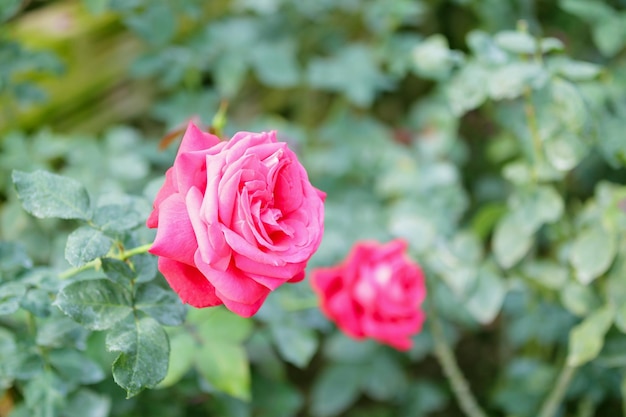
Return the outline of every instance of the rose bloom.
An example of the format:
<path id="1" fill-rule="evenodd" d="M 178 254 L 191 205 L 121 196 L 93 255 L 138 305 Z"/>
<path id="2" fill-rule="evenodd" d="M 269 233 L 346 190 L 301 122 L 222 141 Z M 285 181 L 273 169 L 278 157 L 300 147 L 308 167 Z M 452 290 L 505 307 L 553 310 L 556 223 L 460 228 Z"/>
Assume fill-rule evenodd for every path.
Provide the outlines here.
<path id="1" fill-rule="evenodd" d="M 159 269 L 175 292 L 179 295 L 183 302 L 199 308 L 224 304 L 230 310 L 246 318 L 256 313 L 269 293 L 285 282 L 295 282 L 303 279 L 306 263 L 319 246 L 323 232 L 323 201 L 326 195 L 310 184 L 306 172 L 294 153 L 282 142 L 277 142 L 275 132 L 261 133 L 238 132 L 230 141 L 221 141 L 215 136 L 200 130 L 191 122 L 185 133 L 173 166 L 166 173 L 165 182 L 155 198 L 153 211 L 146 222 L 148 227 L 157 229 L 156 238 L 150 252 L 159 256 Z"/>
<path id="2" fill-rule="evenodd" d="M 311 274 L 312 286 L 321 299 L 321 310 L 346 334 L 357 339 L 369 337 L 400 350 L 408 350 L 412 345 L 411 336 L 420 331 L 425 318 L 420 306 L 426 295 L 424 275 L 419 266 L 408 258 L 406 253 L 407 243 L 399 238 L 386 244 L 370 241 L 358 242 L 343 263 L 335 267 L 315 269 Z"/>

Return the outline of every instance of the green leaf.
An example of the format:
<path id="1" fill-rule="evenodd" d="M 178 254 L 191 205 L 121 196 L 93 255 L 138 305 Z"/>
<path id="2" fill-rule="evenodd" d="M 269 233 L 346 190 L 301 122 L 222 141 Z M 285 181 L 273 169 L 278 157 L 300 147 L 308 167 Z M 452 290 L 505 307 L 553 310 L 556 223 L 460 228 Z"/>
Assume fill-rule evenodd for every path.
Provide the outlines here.
<path id="1" fill-rule="evenodd" d="M 248 337 L 254 326 L 251 321 L 237 315 L 222 307 L 216 307 L 209 309 L 193 309 L 189 312 L 187 320 L 188 323 L 195 326 L 200 337 L 207 343 L 211 343 L 216 340 L 225 341 L 232 343 L 240 343 Z"/>
<path id="2" fill-rule="evenodd" d="M 274 342 L 282 358 L 288 362 L 300 368 L 306 367 L 318 348 L 318 339 L 315 332 L 311 329 L 303 326 L 298 326 L 294 324 L 282 323 L 276 323 L 271 326 L 271 330 Z"/>
<path id="3" fill-rule="evenodd" d="M 102 330 L 107 329 L 126 317 L 133 311 L 131 294 L 127 289 L 106 279 L 97 279 L 74 282 L 63 288 L 57 296 L 55 303 L 62 311 L 84 326 L 92 330 Z"/>
<path id="4" fill-rule="evenodd" d="M 184 322 L 187 310 L 185 306 L 181 303 L 180 299 L 174 292 L 166 290 L 154 284 L 145 284 L 138 287 L 135 299 L 135 307 L 151 316 L 163 325 L 174 326 L 180 325 Z"/>
<path id="5" fill-rule="evenodd" d="M 90 202 L 87 191 L 78 181 L 41 170 L 30 173 L 13 170 L 12 177 L 18 196 L 25 210 L 37 217 L 43 218 L 81 219 L 86 221 L 91 217 Z"/>
<path id="6" fill-rule="evenodd" d="M 311 405 L 310 410 L 312 415 L 316 417 L 328 417 L 337 416 L 347 409 L 358 399 L 360 391 L 361 381 L 363 374 L 359 365 L 333 364 L 322 371 L 318 378 L 314 381 L 311 393 Z"/>
<path id="7" fill-rule="evenodd" d="M 527 225 L 521 218 L 510 213 L 502 218 L 497 224 L 494 233 L 492 244 L 493 252 L 498 263 L 504 268 L 510 268 L 522 259 L 526 254 L 534 242 L 533 232 L 528 229 Z"/>
<path id="8" fill-rule="evenodd" d="M 65 249 L 65 258 L 72 266 L 77 267 L 81 266 L 94 259 L 104 256 L 110 250 L 112 243 L 111 239 L 98 230 L 85 226 L 76 230 L 69 235 Z"/>
<path id="9" fill-rule="evenodd" d="M 503 31 L 496 34 L 494 38 L 495 43 L 500 47 L 511 52 L 519 54 L 534 54 L 539 48 L 538 40 L 526 32 L 514 31 Z"/>
<path id="10" fill-rule="evenodd" d="M 362 380 L 362 387 L 366 394 L 375 400 L 380 401 L 388 401 L 401 394 L 407 382 L 402 366 L 390 355 L 381 353 L 373 357 L 371 362 L 364 365 L 365 374 Z"/>
<path id="11" fill-rule="evenodd" d="M 133 265 L 136 277 L 135 279 L 137 283 L 142 283 L 147 282 L 152 280 L 156 277 L 157 271 L 157 257 L 150 254 L 140 254 L 134 256 L 130 259 Z"/>
<path id="12" fill-rule="evenodd" d="M 298 411 L 302 408 L 304 401 L 303 396 L 297 388 L 292 384 L 267 379 L 257 374 L 253 379 L 252 388 L 253 408 L 257 417 L 290 417 L 298 415 Z"/>
<path id="13" fill-rule="evenodd" d="M 606 56 L 611 57 L 615 55 L 622 50 L 626 42 L 626 16 L 618 13 L 613 13 L 601 21 L 601 23 L 593 27 L 592 34 L 595 43 L 602 54 Z"/>
<path id="14" fill-rule="evenodd" d="M 481 324 L 487 324 L 492 322 L 499 313 L 503 303 L 507 290 L 504 282 L 501 276 L 495 272 L 495 268 L 483 267 L 478 274 L 478 278 L 473 291 L 465 302 L 465 306 L 473 317 Z"/>
<path id="15" fill-rule="evenodd" d="M 70 318 L 62 315 L 39 321 L 37 328 L 36 345 L 56 348 L 66 346 L 71 347 L 75 347 L 83 350 L 86 346 L 86 340 L 89 332 L 83 327 Z"/>
<path id="16" fill-rule="evenodd" d="M 546 141 L 544 147 L 547 158 L 554 168 L 560 171 L 569 171 L 576 167 L 579 163 L 587 154 L 588 148 L 575 134 L 568 132 L 562 132 L 562 133 Z"/>
<path id="17" fill-rule="evenodd" d="M 567 360 L 568 366 L 580 366 L 592 360 L 597 357 L 603 347 L 605 335 L 609 329 L 613 321 L 614 313 L 612 309 L 608 307 L 603 307 L 590 315 L 582 322 L 571 330 L 569 341 L 569 350 Z"/>
<path id="18" fill-rule="evenodd" d="M 545 85 L 548 80 L 548 73 L 540 64 L 529 62 L 513 62 L 502 66 L 492 72 L 488 80 L 488 89 L 489 95 L 493 100 L 513 99 L 522 95 L 527 88 L 537 89 Z"/>
<path id="19" fill-rule="evenodd" d="M 307 77 L 310 84 L 314 87 L 331 91 L 343 93 L 353 104 L 364 107 L 370 105 L 373 101 L 378 91 L 387 89 L 390 85 L 390 80 L 380 69 L 370 48 L 362 44 L 353 44 L 341 49 L 335 56 L 328 58 L 315 58 L 309 62 Z"/>
<path id="20" fill-rule="evenodd" d="M 128 399 L 137 394 L 145 388 L 153 388 L 166 377 L 170 349 L 167 335 L 162 327 L 153 319 L 149 317 L 126 320 L 115 327 L 108 333 L 106 341 L 107 349 L 111 351 L 122 352 L 113 363 L 113 376 L 116 383 L 126 390 Z"/>
<path id="21" fill-rule="evenodd" d="M 13 273 L 23 269 L 31 268 L 33 266 L 33 262 L 28 256 L 24 247 L 20 243 L 14 242 L 8 242 L 0 241 L 0 281 L 9 279 L 6 273 Z"/>
<path id="22" fill-rule="evenodd" d="M 488 71 L 480 65 L 474 62 L 470 62 L 461 69 L 451 80 L 446 86 L 446 95 L 451 108 L 455 115 L 460 116 L 471 110 L 476 108 L 483 104 L 487 97 L 487 82 L 489 75 Z"/>
<path id="23" fill-rule="evenodd" d="M 34 315 L 38 317 L 47 317 L 50 313 L 52 300 L 50 294 L 45 290 L 37 288 L 31 288 L 26 293 L 20 302 L 20 306 Z"/>
<path id="24" fill-rule="evenodd" d="M 586 286 L 573 281 L 567 284 L 560 293 L 561 301 L 565 308 L 575 315 L 581 317 L 585 317 L 600 306 L 601 302 L 598 296 L 590 286 Z"/>
<path id="25" fill-rule="evenodd" d="M 112 281 L 123 286 L 128 287 L 137 274 L 133 271 L 127 263 L 118 259 L 110 258 L 101 258 L 101 263 L 102 269 L 106 276 Z"/>
<path id="26" fill-rule="evenodd" d="M 139 213 L 133 209 L 131 205 L 109 204 L 98 207 L 95 211 L 93 221 L 101 231 L 109 231 L 122 232 L 133 228 L 137 226 L 141 223 L 141 219 Z"/>
<path id="27" fill-rule="evenodd" d="M 563 79 L 555 78 L 550 85 L 550 91 L 554 110 L 557 116 L 564 126 L 572 132 L 577 132 L 582 128 L 589 113 L 589 110 L 585 103 L 581 94 L 577 88 L 573 83 Z"/>
<path id="28" fill-rule="evenodd" d="M 548 63 L 549 67 L 557 74 L 559 74 L 568 79 L 574 81 L 587 81 L 595 78 L 602 72 L 602 67 L 593 63 L 582 61 L 573 60 L 566 57 L 559 57 L 550 60 Z"/>
<path id="29" fill-rule="evenodd" d="M 108 396 L 99 394 L 85 388 L 81 388 L 71 395 L 68 399 L 68 403 L 64 410 L 64 415 L 67 417 L 108 417 L 111 409 L 111 400 Z"/>
<path id="30" fill-rule="evenodd" d="M 0 5 L 0 22 L 4 22 L 12 17 L 17 13 L 18 13 L 22 6 L 22 0 L 4 0 Z"/>
<path id="31" fill-rule="evenodd" d="M 58 375 L 62 377 L 65 383 L 75 385 L 84 385 L 93 384 L 101 381 L 105 378 L 105 374 L 98 364 L 77 350 L 64 349 L 62 350 L 54 350 L 48 353 L 47 358 L 51 366 L 57 371 Z"/>
<path id="32" fill-rule="evenodd" d="M 564 287 L 568 279 L 569 273 L 568 268 L 560 265 L 550 260 L 536 260 L 524 264 L 523 269 L 524 275 L 547 288 L 558 290 Z"/>
<path id="33" fill-rule="evenodd" d="M 200 374 L 213 386 L 217 389 L 232 396 L 246 401 L 250 400 L 250 369 L 246 352 L 244 348 L 218 339 L 206 343 L 196 352 L 195 361 L 196 366 Z"/>
<path id="34" fill-rule="evenodd" d="M 19 309 L 20 303 L 26 292 L 26 287 L 24 284 L 17 282 L 10 282 L 0 286 L 0 315 L 5 315 L 14 313 Z"/>
<path id="35" fill-rule="evenodd" d="M 252 52 L 252 65 L 260 81 L 267 86 L 282 88 L 294 86 L 299 82 L 300 76 L 300 71 L 297 60 L 295 43 L 291 41 L 282 41 L 273 43 L 263 43 L 256 45 Z"/>
<path id="36" fill-rule="evenodd" d="M 425 78 L 439 80 L 445 79 L 449 76 L 454 64 L 462 60 L 462 55 L 458 52 L 450 50 L 447 39 L 442 34 L 436 34 L 430 36 L 420 43 L 413 49 L 412 53 L 414 68 L 417 75 Z"/>
<path id="37" fill-rule="evenodd" d="M 585 285 L 589 284 L 606 271 L 612 263 L 616 253 L 617 247 L 614 235 L 608 231 L 600 224 L 589 227 L 582 231 L 576 238 L 572 246 L 569 259 L 572 266 L 575 268 L 578 281 Z"/>
<path id="38" fill-rule="evenodd" d="M 39 373 L 27 382 L 23 390 L 24 399 L 26 406 L 29 410 L 31 416 L 42 417 L 57 417 L 65 399 L 64 394 L 61 390 L 63 386 L 63 382 L 50 370 Z"/>

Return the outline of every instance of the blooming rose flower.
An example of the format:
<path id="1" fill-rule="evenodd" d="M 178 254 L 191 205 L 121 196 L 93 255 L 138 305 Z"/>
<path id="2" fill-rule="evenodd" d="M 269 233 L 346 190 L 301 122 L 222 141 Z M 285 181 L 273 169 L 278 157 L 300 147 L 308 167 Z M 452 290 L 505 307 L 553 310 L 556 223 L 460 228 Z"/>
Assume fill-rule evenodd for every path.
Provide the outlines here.
<path id="1" fill-rule="evenodd" d="M 159 256 L 159 269 L 182 301 L 196 307 L 205 307 L 223 304 L 232 311 L 246 318 L 256 313 L 269 293 L 285 282 L 295 282 L 303 279 L 306 263 L 319 246 L 323 232 L 323 201 L 326 195 L 312 186 L 302 165 L 285 143 L 277 142 L 275 132 L 263 133 L 239 132 L 229 141 L 221 142 L 216 136 L 203 132 L 190 122 L 173 165 L 166 173 L 165 182 L 156 197 L 153 211 L 147 221 L 148 227 L 157 228 L 156 238 L 150 252 Z"/>
<path id="2" fill-rule="evenodd" d="M 399 238 L 386 244 L 381 244 L 371 241 L 358 242 L 343 263 L 335 267 L 315 269 L 311 276 L 313 289 L 318 293 L 321 299 L 321 309 L 342 331 L 356 339 L 370 337 L 401 350 L 408 350 L 412 344 L 411 336 L 420 331 L 425 318 L 420 306 L 426 295 L 424 276 L 419 266 L 410 260 L 406 254 L 407 243 Z"/>

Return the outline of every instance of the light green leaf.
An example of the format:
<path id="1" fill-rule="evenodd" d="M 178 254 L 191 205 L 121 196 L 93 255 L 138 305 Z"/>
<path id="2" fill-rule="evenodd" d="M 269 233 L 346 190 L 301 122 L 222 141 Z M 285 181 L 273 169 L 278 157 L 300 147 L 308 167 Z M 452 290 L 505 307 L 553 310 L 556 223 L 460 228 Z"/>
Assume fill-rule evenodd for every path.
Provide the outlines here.
<path id="1" fill-rule="evenodd" d="M 60 410 L 65 400 L 64 395 L 60 390 L 63 386 L 63 382 L 50 370 L 45 371 L 37 374 L 28 381 L 23 389 L 24 401 L 32 416 L 43 417 L 57 417 Z"/>
<path id="2" fill-rule="evenodd" d="M 89 195 L 86 190 L 78 181 L 41 170 L 30 173 L 13 171 L 12 176 L 18 195 L 25 210 L 37 217 L 43 218 L 81 219 L 88 220 L 91 215 Z"/>
<path id="3" fill-rule="evenodd" d="M 273 43 L 263 43 L 255 46 L 252 52 L 252 65 L 260 81 L 264 84 L 268 86 L 281 88 L 294 86 L 299 82 L 300 76 L 300 71 L 296 57 L 296 45 L 290 41 L 284 41 Z"/>
<path id="4" fill-rule="evenodd" d="M 20 306 L 20 303 L 26 292 L 26 286 L 19 282 L 9 282 L 0 286 L 0 315 L 4 315 L 11 314 L 18 310 Z"/>
<path id="5" fill-rule="evenodd" d="M 371 362 L 364 364 L 364 370 L 366 374 L 362 380 L 362 388 L 366 394 L 375 400 L 380 401 L 388 401 L 398 396 L 406 385 L 407 381 L 403 368 L 397 360 L 392 356 L 387 354 L 380 353 L 373 357 Z"/>
<path id="6" fill-rule="evenodd" d="M 477 281 L 473 291 L 465 302 L 465 306 L 473 317 L 481 324 L 487 324 L 492 322 L 499 313 L 505 298 L 506 292 L 506 287 L 502 277 L 495 272 L 494 268 L 484 267 L 478 272 Z"/>
<path id="7" fill-rule="evenodd" d="M 578 281 L 585 285 L 589 284 L 607 270 L 613 261 L 615 256 L 617 247 L 614 235 L 605 229 L 602 225 L 598 224 L 590 227 L 582 231 L 576 238 L 573 244 L 569 259 L 571 264 L 575 268 Z"/>
<path id="8" fill-rule="evenodd" d="M 578 136 L 568 132 L 564 132 L 552 138 L 545 142 L 544 148 L 548 159 L 554 168 L 560 171 L 569 171 L 578 165 L 582 158 L 586 156 L 588 148 L 579 138 Z"/>
<path id="9" fill-rule="evenodd" d="M 442 34 L 436 34 L 430 36 L 416 46 L 413 50 L 412 54 L 414 67 L 416 74 L 425 78 L 440 80 L 445 79 L 449 76 L 454 65 L 462 61 L 463 57 L 461 53 L 450 49 L 447 39 Z"/>
<path id="10" fill-rule="evenodd" d="M 313 384 L 311 395 L 311 414 L 316 417 L 329 417 L 336 416 L 349 408 L 357 399 L 359 395 L 363 373 L 360 365 L 333 364 L 323 370 Z"/>
<path id="11" fill-rule="evenodd" d="M 560 293 L 561 301 L 566 309 L 576 316 L 583 317 L 587 316 L 601 305 L 601 302 L 598 296 L 591 287 L 580 284 L 577 282 L 569 282 Z"/>
<path id="12" fill-rule="evenodd" d="M 244 348 L 218 339 L 215 339 L 203 345 L 196 353 L 195 360 L 196 366 L 201 375 L 212 385 L 217 389 L 232 396 L 246 401 L 250 400 L 250 370 L 247 356 Z"/>
<path id="13" fill-rule="evenodd" d="M 568 79 L 574 81 L 587 81 L 595 78 L 603 71 L 601 66 L 593 63 L 582 61 L 573 60 L 569 58 L 560 56 L 560 57 L 551 59 L 548 63 L 549 67 L 557 74 L 559 74 Z"/>
<path id="14" fill-rule="evenodd" d="M 562 266 L 551 260 L 534 260 L 536 261 L 525 263 L 523 266 L 523 271 L 525 276 L 542 285 L 550 289 L 559 290 L 565 285 L 568 279 L 568 268 Z"/>
<path id="15" fill-rule="evenodd" d="M 101 231 L 112 231 L 119 232 L 131 229 L 137 226 L 142 222 L 138 212 L 134 210 L 130 204 L 125 205 L 117 204 L 109 204 L 98 207 L 95 211 L 93 221 Z"/>
<path id="16" fill-rule="evenodd" d="M 590 315 L 586 319 L 571 330 L 569 341 L 569 350 L 567 360 L 568 366 L 580 366 L 592 360 L 597 357 L 603 347 L 605 334 L 609 329 L 613 321 L 614 313 L 612 309 L 608 307 L 603 307 Z"/>
<path id="17" fill-rule="evenodd" d="M 504 65 L 493 71 L 488 79 L 488 87 L 489 95 L 493 100 L 513 99 L 522 95 L 527 88 L 537 89 L 545 85 L 548 80 L 548 74 L 542 66 L 536 63 L 528 62 L 513 62 Z"/>
<path id="18" fill-rule="evenodd" d="M 471 62 L 466 65 L 457 73 L 454 76 L 446 86 L 446 95 L 452 110 L 455 115 L 460 116 L 480 106 L 487 99 L 487 80 L 489 76 L 489 72 L 480 65 L 474 62 Z"/>
<path id="19" fill-rule="evenodd" d="M 510 213 L 502 218 L 497 224 L 495 228 L 492 244 L 492 248 L 497 262 L 504 268 L 510 268 L 522 259 L 526 254 L 532 245 L 534 240 L 534 233 L 529 229 L 527 224 L 517 216 Z"/>
<path id="20" fill-rule="evenodd" d="M 65 249 L 65 258 L 72 266 L 77 267 L 81 266 L 94 259 L 104 256 L 110 250 L 112 243 L 111 239 L 98 230 L 85 226 L 76 230 L 69 235 Z"/>
<path id="21" fill-rule="evenodd" d="M 63 288 L 57 296 L 55 303 L 62 311 L 84 326 L 92 330 L 101 330 L 109 328 L 132 313 L 132 298 L 130 292 L 125 288 L 106 279 L 98 279 L 75 282 Z"/>
<path id="22" fill-rule="evenodd" d="M 182 324 L 185 319 L 187 308 L 181 303 L 180 299 L 174 292 L 166 290 L 154 284 L 143 284 L 138 287 L 135 299 L 135 307 L 140 310 L 146 313 L 163 325 L 174 326 Z"/>
<path id="23" fill-rule="evenodd" d="M 613 13 L 604 19 L 597 25 L 593 27 L 592 34 L 595 43 L 602 54 L 609 57 L 616 55 L 621 50 L 622 50 L 626 42 L 626 15 L 617 13 Z"/>
<path id="24" fill-rule="evenodd" d="M 534 54 L 538 49 L 538 41 L 527 32 L 513 31 L 503 31 L 498 33 L 493 37 L 498 46 L 506 50 L 519 54 Z"/>
<path id="25" fill-rule="evenodd" d="M 550 85 L 550 91 L 553 102 L 553 107 L 557 116 L 566 128 L 573 132 L 577 132 L 583 127 L 589 113 L 589 110 L 585 104 L 580 92 L 574 84 L 564 79 L 554 78 Z"/>
<path id="26" fill-rule="evenodd" d="M 370 48 L 363 44 L 352 44 L 341 49 L 338 54 L 329 58 L 316 58 L 310 61 L 307 71 L 308 82 L 314 87 L 331 91 L 343 93 L 354 104 L 362 107 L 370 105 L 379 91 L 387 89 L 390 85 L 391 81 L 380 69 L 375 57 Z"/>
<path id="27" fill-rule="evenodd" d="M 45 317 L 50 314 L 51 306 L 51 298 L 48 291 L 38 288 L 31 288 L 26 293 L 20 302 L 20 306 L 34 315 L 38 317 Z"/>
<path id="28" fill-rule="evenodd" d="M 318 339 L 315 332 L 311 329 L 303 326 L 297 326 L 292 324 L 282 323 L 277 323 L 271 326 L 271 330 L 275 345 L 283 359 L 292 364 L 300 368 L 306 367 L 318 348 Z"/>
<path id="29" fill-rule="evenodd" d="M 128 399 L 137 394 L 145 388 L 153 388 L 166 377 L 170 350 L 168 337 L 163 328 L 151 317 L 142 317 L 144 318 L 127 320 L 112 329 L 107 335 L 106 344 L 109 351 L 122 352 L 113 364 L 113 376 L 116 383 L 126 390 Z"/>
<path id="30" fill-rule="evenodd" d="M 217 340 L 233 343 L 240 343 L 248 337 L 254 326 L 251 321 L 237 315 L 222 307 L 216 307 L 209 309 L 194 309 L 189 312 L 187 322 L 196 327 L 199 335 L 206 343 L 212 343 Z"/>
<path id="31" fill-rule="evenodd" d="M 175 331 L 170 333 L 169 332 L 170 348 L 169 366 L 166 377 L 158 384 L 158 388 L 165 388 L 175 384 L 191 369 L 198 346 L 190 332 L 184 331 Z"/>

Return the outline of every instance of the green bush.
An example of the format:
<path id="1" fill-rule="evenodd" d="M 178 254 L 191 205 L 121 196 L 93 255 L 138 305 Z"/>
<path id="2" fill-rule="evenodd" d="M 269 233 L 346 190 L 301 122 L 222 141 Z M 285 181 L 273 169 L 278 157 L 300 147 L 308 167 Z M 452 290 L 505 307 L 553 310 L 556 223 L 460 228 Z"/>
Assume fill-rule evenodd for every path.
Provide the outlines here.
<path id="1" fill-rule="evenodd" d="M 0 385 L 0 415 L 21 416 L 316 416 L 482 416 L 467 387 L 489 416 L 619 416 L 626 390 L 626 195 L 626 5 L 625 1 L 401 0 L 222 0 L 93 0 L 37 1 L 3 0 L 0 4 Z M 175 144 L 159 151 L 159 139 L 193 117 L 211 125 L 219 108 L 228 110 L 224 132 L 273 130 L 297 152 L 313 184 L 326 192 L 324 241 L 308 268 L 338 264 L 358 240 L 404 238 L 427 276 L 426 324 L 409 352 L 346 337 L 320 313 L 308 281 L 275 290 L 254 319 L 242 319 L 222 308 L 187 310 L 157 272 L 154 257 L 138 252 L 155 237 L 144 225 L 164 173 L 174 160 Z"/>

